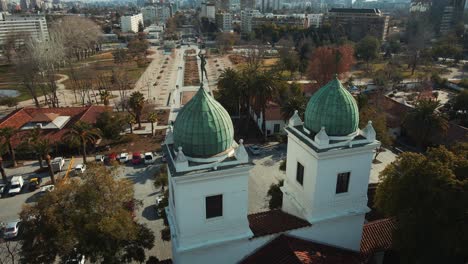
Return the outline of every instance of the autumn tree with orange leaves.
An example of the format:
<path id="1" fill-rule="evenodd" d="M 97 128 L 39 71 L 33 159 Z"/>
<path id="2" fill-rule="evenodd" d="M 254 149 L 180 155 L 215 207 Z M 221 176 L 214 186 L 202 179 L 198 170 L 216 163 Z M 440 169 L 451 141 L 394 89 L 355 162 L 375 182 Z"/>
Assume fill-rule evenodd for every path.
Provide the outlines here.
<path id="1" fill-rule="evenodd" d="M 345 44 L 337 47 L 333 46 L 325 46 L 316 48 L 312 55 L 309 63 L 309 67 L 308 74 L 311 80 L 317 80 L 317 85 L 322 86 L 329 82 L 333 78 L 335 74 L 342 74 L 350 71 L 351 67 L 355 64 L 354 49 L 351 45 Z"/>

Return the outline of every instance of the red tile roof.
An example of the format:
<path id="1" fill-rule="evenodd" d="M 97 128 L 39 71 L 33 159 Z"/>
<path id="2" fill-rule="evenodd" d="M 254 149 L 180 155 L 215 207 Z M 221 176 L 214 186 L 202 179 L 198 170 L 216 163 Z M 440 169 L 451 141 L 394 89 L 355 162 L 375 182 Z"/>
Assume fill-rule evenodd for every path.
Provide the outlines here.
<path id="1" fill-rule="evenodd" d="M 330 246 L 286 235 L 280 235 L 240 262 L 243 264 L 256 264 L 261 263 L 276 264 L 301 264 L 305 263 L 310 264 L 357 264 L 362 263 L 361 258 L 358 253 L 351 251 Z"/>
<path id="2" fill-rule="evenodd" d="M 306 227 L 312 225 L 310 223 L 302 219 L 284 212 L 280 210 L 272 210 L 269 211 L 253 214 L 248 215 L 249 226 L 255 237 L 265 236 L 266 235 L 284 232 L 290 230 Z"/>
<path id="3" fill-rule="evenodd" d="M 103 106 L 90 106 L 86 107 L 75 107 L 53 108 L 22 108 L 14 111 L 0 120 L 0 128 L 5 127 L 13 127 L 19 129 L 29 122 L 34 121 L 34 117 L 38 117 L 40 119 L 53 116 L 70 116 L 71 120 L 67 123 L 63 129 L 44 130 L 40 131 L 42 135 L 53 143 L 61 140 L 63 135 L 75 122 L 80 121 L 91 123 L 95 123 L 98 115 L 106 110 L 107 108 Z M 17 145 L 21 142 L 28 131 L 20 131 L 12 140 L 13 147 Z M 52 113 L 55 115 L 50 115 Z"/>
<path id="4" fill-rule="evenodd" d="M 264 120 L 282 120 L 284 119 L 282 115 L 281 108 L 278 104 L 270 101 L 269 103 L 268 101 L 267 108 L 265 109 L 265 113 L 266 119 Z"/>
<path id="5" fill-rule="evenodd" d="M 392 245 L 392 239 L 393 233 L 396 227 L 395 222 L 393 219 L 388 218 L 370 222 L 364 225 L 360 248 L 361 254 L 366 255 L 371 255 L 376 252 L 383 251 L 390 249 Z"/>

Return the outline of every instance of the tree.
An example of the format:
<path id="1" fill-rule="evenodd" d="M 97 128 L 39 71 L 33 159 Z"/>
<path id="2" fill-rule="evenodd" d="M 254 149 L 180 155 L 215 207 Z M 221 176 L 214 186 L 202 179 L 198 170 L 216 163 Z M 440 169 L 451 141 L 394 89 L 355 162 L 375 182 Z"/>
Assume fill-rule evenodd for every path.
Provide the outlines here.
<path id="1" fill-rule="evenodd" d="M 3 159 L 2 157 L 6 152 L 7 151 L 6 144 L 2 144 L 4 143 L 0 141 L 0 174 L 2 178 L 3 183 L 6 184 L 8 181 L 7 177 L 3 164 Z"/>
<path id="2" fill-rule="evenodd" d="M 131 94 L 128 103 L 129 108 L 131 109 L 130 113 L 135 117 L 136 121 L 138 124 L 138 129 L 142 129 L 141 123 L 141 119 L 142 111 L 144 107 L 145 103 L 145 99 L 143 94 L 140 92 L 136 91 Z"/>
<path id="3" fill-rule="evenodd" d="M 231 68 L 228 68 L 222 71 L 218 81 L 218 90 L 216 94 L 216 98 L 228 111 L 232 116 L 235 113 L 240 116 L 240 109 L 239 109 L 241 102 L 242 90 L 241 81 L 242 83 L 241 77 L 239 72 Z"/>
<path id="4" fill-rule="evenodd" d="M 123 129 L 126 124 L 126 122 L 125 118 L 120 115 L 114 113 L 110 111 L 105 111 L 100 114 L 99 115 L 96 120 L 96 126 L 101 132 L 103 137 L 107 139 L 116 140 L 120 139 L 121 135 L 119 134 L 125 129 Z"/>
<path id="5" fill-rule="evenodd" d="M 142 22 L 140 21 L 139 20 L 138 27 L 138 32 L 143 32 L 144 30 L 144 26 Z"/>
<path id="6" fill-rule="evenodd" d="M 161 166 L 159 172 L 155 174 L 154 186 L 157 188 L 159 188 L 160 187 L 162 192 L 165 192 L 165 186 L 169 185 L 168 184 L 168 180 L 167 167 L 165 166 Z"/>
<path id="7" fill-rule="evenodd" d="M 117 64 L 122 64 L 128 61 L 129 59 L 128 52 L 120 47 L 113 52 L 112 53 L 114 59 L 114 63 Z"/>
<path id="8" fill-rule="evenodd" d="M 309 64 L 309 77 L 313 80 L 317 80 L 317 85 L 322 86 L 329 82 L 335 74 L 340 74 L 348 72 L 355 63 L 354 54 L 354 48 L 350 45 L 343 45 L 338 47 L 326 46 L 320 47 L 315 49 L 311 57 Z"/>
<path id="9" fill-rule="evenodd" d="M 307 99 L 303 96 L 295 96 L 290 98 L 282 105 L 281 106 L 281 110 L 283 117 L 284 120 L 287 120 L 292 117 L 295 111 L 298 111 L 299 116 L 303 117 L 304 115 L 307 103 Z"/>
<path id="10" fill-rule="evenodd" d="M 378 156 L 383 150 L 383 148 L 390 148 L 393 144 L 393 139 L 388 132 L 386 119 L 385 112 L 371 106 L 366 106 L 359 109 L 359 127 L 365 127 L 369 121 L 372 121 L 372 125 L 376 133 L 376 138 L 381 142 L 381 146 L 376 150 L 376 154 L 374 157 L 374 161 L 376 161 Z"/>
<path id="11" fill-rule="evenodd" d="M 154 135 L 154 122 L 155 124 L 158 120 L 158 116 L 157 113 L 153 112 L 151 113 L 150 113 L 148 117 L 148 121 L 151 122 L 151 133 L 153 137 Z"/>
<path id="12" fill-rule="evenodd" d="M 440 105 L 439 101 L 424 99 L 426 100 L 419 100 L 416 104 L 415 108 L 410 111 L 405 117 L 403 122 L 403 126 L 411 137 L 418 145 L 420 147 L 424 148 L 430 145 L 434 139 L 444 134 L 448 128 L 448 120 L 440 113 L 437 110 Z"/>
<path id="13" fill-rule="evenodd" d="M 453 35 L 449 34 L 442 37 L 436 42 L 432 49 L 432 55 L 437 58 L 441 57 L 445 62 L 447 58 L 458 59 L 462 56 L 462 48 L 458 43 L 457 38 Z"/>
<path id="14" fill-rule="evenodd" d="M 93 128 L 91 124 L 82 121 L 78 121 L 63 135 L 63 139 L 73 144 L 78 145 L 81 149 L 82 154 L 83 158 L 83 163 L 87 164 L 86 163 L 86 153 L 87 153 L 86 149 L 88 144 L 94 144 L 99 138 L 101 134 L 100 130 L 96 128 Z"/>
<path id="15" fill-rule="evenodd" d="M 467 124 L 468 126 L 468 90 L 466 88 L 462 91 L 454 98 L 453 109 L 455 113 L 455 116 L 460 118 L 462 124 L 466 126 Z"/>
<path id="16" fill-rule="evenodd" d="M 15 264 L 20 263 L 20 244 L 14 241 L 10 240 L 8 240 L 0 239 L 0 264 Z"/>
<path id="17" fill-rule="evenodd" d="M 279 63 L 281 69 L 286 70 L 290 72 L 290 78 L 292 78 L 294 74 L 298 69 L 300 64 L 299 57 L 296 51 L 290 48 L 290 46 L 288 46 L 281 49 L 280 48 L 279 54 L 280 58 Z"/>
<path id="18" fill-rule="evenodd" d="M 409 57 L 408 62 L 408 69 L 411 68 L 413 75 L 417 67 L 425 57 L 424 54 L 424 50 L 427 48 L 427 44 L 432 37 L 434 31 L 433 28 L 430 28 L 431 24 L 426 16 L 411 16 L 408 22 L 406 31 L 408 46 L 408 53 Z"/>
<path id="19" fill-rule="evenodd" d="M 277 209 L 281 208 L 282 204 L 283 196 L 283 194 L 280 188 L 281 187 L 284 185 L 284 180 L 280 180 L 279 182 L 275 184 L 276 183 L 271 184 L 271 185 L 267 193 L 267 196 L 270 197 L 269 204 L 269 208 L 270 210 Z"/>
<path id="20" fill-rule="evenodd" d="M 64 49 L 65 59 L 70 66 L 73 59 L 80 60 L 94 54 L 98 48 L 98 44 L 101 33 L 100 27 L 90 19 L 78 16 L 64 16 L 64 17 L 53 22 L 49 29 L 51 33 Z"/>
<path id="21" fill-rule="evenodd" d="M 254 98 L 255 106 L 261 113 L 263 117 L 261 128 L 262 132 L 266 138 L 267 135 L 265 115 L 266 117 L 266 110 L 269 103 L 273 98 L 275 98 L 278 92 L 278 88 L 280 84 L 278 78 L 271 73 L 266 71 L 257 72 L 254 78 L 253 93 Z"/>
<path id="22" fill-rule="evenodd" d="M 79 177 L 82 179 L 70 178 L 63 181 L 55 187 L 55 190 L 38 199 L 37 204 L 24 206 L 20 215 L 24 228 L 22 244 L 22 259 L 24 263 L 53 263 L 58 256 L 63 261 L 71 254 L 78 252 L 85 255 L 92 263 L 128 263 L 135 262 L 142 263 L 145 259 L 145 249 L 151 249 L 154 244 L 154 235 L 150 229 L 134 220 L 133 214 L 138 202 L 133 199 L 134 192 L 132 183 L 125 179 L 119 179 L 112 174 L 114 170 L 101 166 L 94 166 L 90 165 L 85 173 Z"/>
<path id="23" fill-rule="evenodd" d="M 141 39 L 135 38 L 129 42 L 127 46 L 129 54 L 134 57 L 145 57 L 146 55 L 147 50 L 149 47 L 149 42 L 145 39 L 139 40 Z"/>
<path id="24" fill-rule="evenodd" d="M 358 43 L 356 47 L 356 53 L 358 57 L 363 59 L 366 63 L 367 65 L 367 69 L 369 69 L 369 62 L 372 60 L 376 59 L 379 55 L 380 47 L 380 43 L 378 39 L 372 36 L 366 36 L 360 41 Z"/>
<path id="25" fill-rule="evenodd" d="M 2 127 L 4 128 L 0 128 L 0 138 L 3 138 L 7 146 L 8 150 L 9 153 L 13 163 L 13 166 L 16 167 L 17 165 L 15 151 L 12 145 L 12 140 L 18 131 L 16 128 L 10 127 Z"/>
<path id="26" fill-rule="evenodd" d="M 375 200 L 375 204 L 379 210 L 387 216 L 395 218 L 397 227 L 393 237 L 394 245 L 400 256 L 403 263 L 463 263 L 468 257 L 466 249 L 468 234 L 466 210 L 468 198 L 468 147 L 467 142 L 460 144 L 450 151 L 444 147 L 430 148 L 426 155 L 411 153 L 402 153 L 395 162 L 387 166 L 380 176 L 381 181 L 377 189 Z"/>

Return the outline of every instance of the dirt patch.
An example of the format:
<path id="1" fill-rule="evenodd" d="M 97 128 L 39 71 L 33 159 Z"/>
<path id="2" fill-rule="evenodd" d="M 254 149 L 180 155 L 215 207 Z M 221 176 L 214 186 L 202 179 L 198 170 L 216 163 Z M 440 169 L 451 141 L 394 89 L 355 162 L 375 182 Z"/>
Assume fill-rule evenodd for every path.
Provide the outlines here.
<path id="1" fill-rule="evenodd" d="M 200 85 L 199 74 L 197 61 L 197 57 L 195 56 L 187 56 L 186 58 L 184 72 L 184 86 L 196 86 Z"/>
<path id="2" fill-rule="evenodd" d="M 158 125 L 161 126 L 168 125 L 169 116 L 170 112 L 170 109 L 159 109 L 161 110 L 157 110 L 158 121 Z"/>
<path id="3" fill-rule="evenodd" d="M 236 65 L 241 64 L 246 62 L 246 58 L 240 55 L 234 54 L 232 54 L 228 56 L 229 59 L 233 65 Z"/>
<path id="4" fill-rule="evenodd" d="M 109 154 L 114 153 L 118 154 L 124 152 L 130 152 L 128 153 L 138 152 L 142 153 L 147 152 L 161 151 L 161 142 L 164 140 L 165 130 L 156 130 L 155 136 L 147 135 L 140 135 L 132 134 L 124 135 L 120 141 L 114 142 L 106 140 L 103 140 L 102 145 L 108 145 L 109 149 L 103 152 L 103 154 Z"/>

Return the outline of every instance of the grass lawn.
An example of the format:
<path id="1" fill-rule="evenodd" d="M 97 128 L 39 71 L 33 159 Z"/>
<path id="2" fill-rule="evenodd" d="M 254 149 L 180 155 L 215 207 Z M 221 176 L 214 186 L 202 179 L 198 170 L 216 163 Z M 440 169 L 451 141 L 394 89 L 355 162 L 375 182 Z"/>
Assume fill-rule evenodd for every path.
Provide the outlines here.
<path id="1" fill-rule="evenodd" d="M 97 77 L 100 76 L 104 76 L 110 78 L 112 74 L 112 70 L 119 69 L 124 71 L 128 74 L 129 82 L 133 86 L 143 73 L 146 69 L 146 67 L 138 67 L 135 62 L 130 62 L 119 65 L 115 64 L 112 60 L 101 61 L 93 60 L 96 62 L 85 64 L 81 63 L 81 62 L 76 65 L 77 66 L 76 73 L 79 79 L 86 79 L 90 80 L 94 83 L 98 82 Z M 70 78 L 63 83 L 67 89 L 73 89 L 73 83 Z M 70 74 L 68 69 L 64 69 L 61 73 L 68 75 Z"/>
<path id="2" fill-rule="evenodd" d="M 15 66 L 13 65 L 0 65 L 0 83 L 19 82 L 21 81 L 19 77 L 17 76 Z"/>

